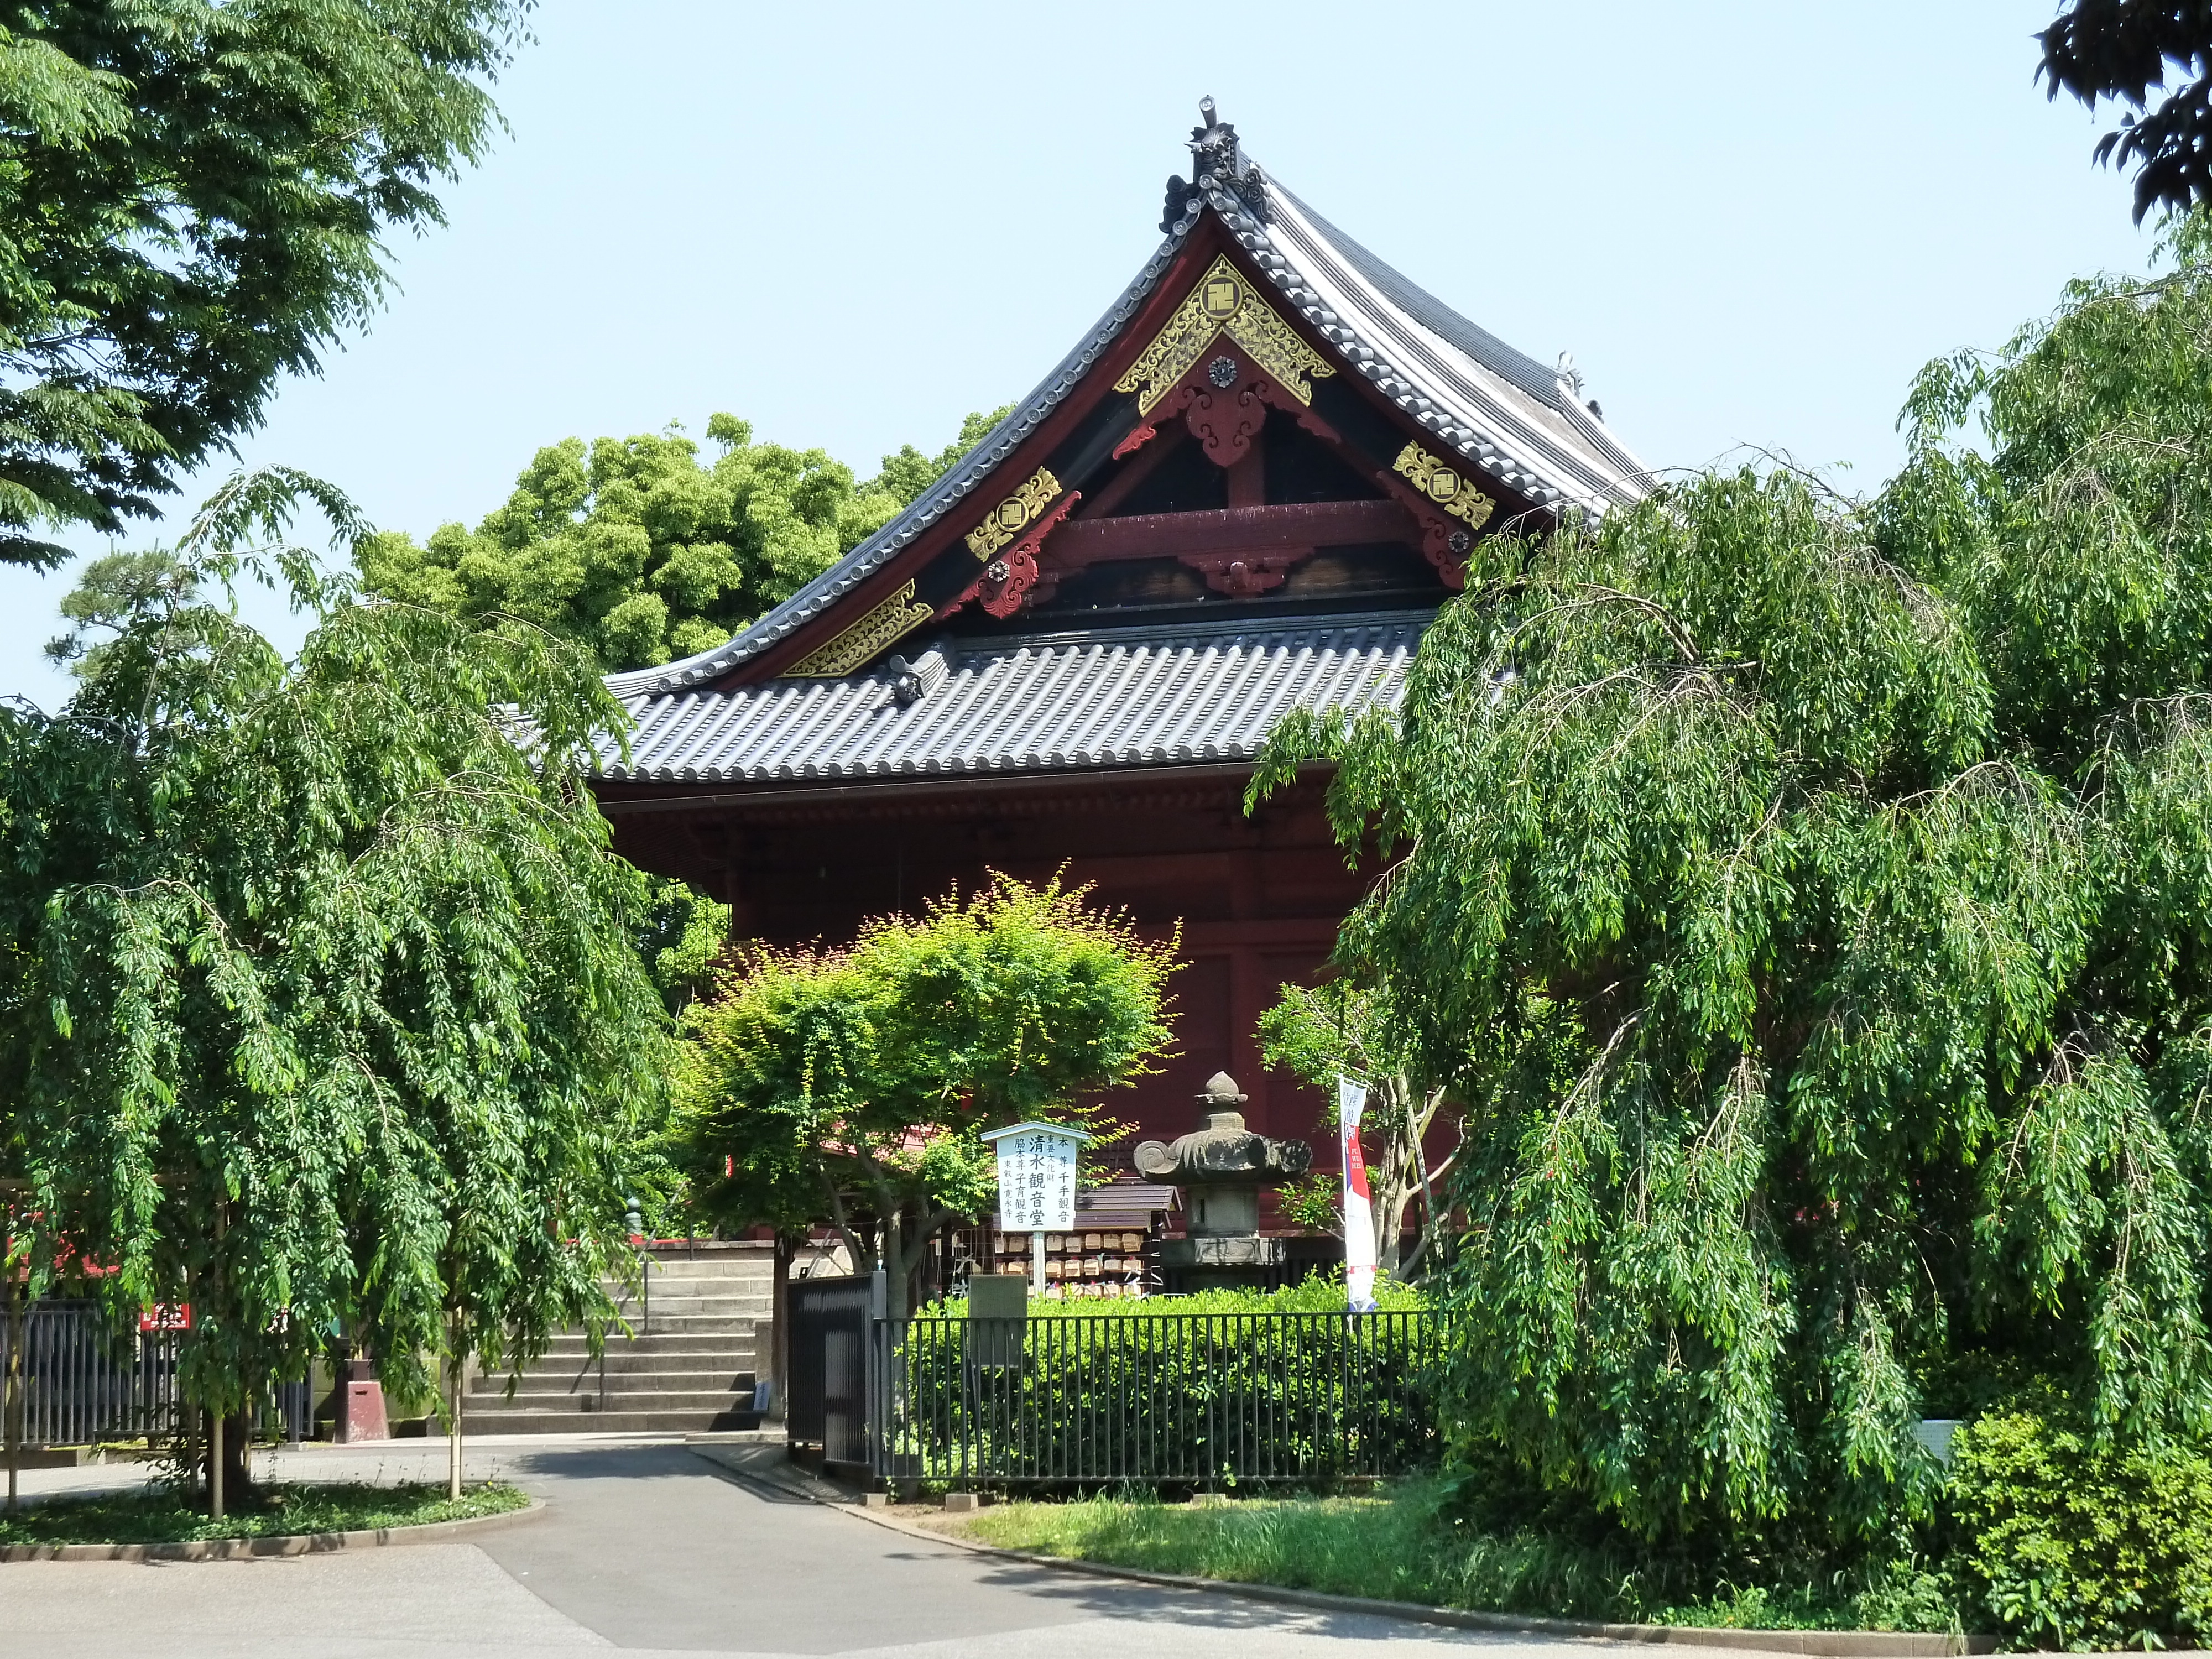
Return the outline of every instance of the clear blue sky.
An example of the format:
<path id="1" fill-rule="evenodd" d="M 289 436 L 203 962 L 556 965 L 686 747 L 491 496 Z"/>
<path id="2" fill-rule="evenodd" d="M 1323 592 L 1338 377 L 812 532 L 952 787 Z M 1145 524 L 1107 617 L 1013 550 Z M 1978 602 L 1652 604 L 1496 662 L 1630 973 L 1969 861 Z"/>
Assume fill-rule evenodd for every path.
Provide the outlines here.
<path id="1" fill-rule="evenodd" d="M 2034 42 L 2056 0 L 1674 3 L 1165 4 L 744 5 L 710 0 L 547 0 L 499 96 L 512 131 L 447 197 L 451 227 L 395 248 L 398 287 L 372 332 L 330 354 L 323 376 L 287 385 L 244 456 L 309 468 L 348 489 L 380 526 L 422 532 L 496 506 L 536 447 L 568 435 L 628 434 L 730 410 L 777 441 L 823 447 L 862 469 L 902 442 L 941 446 L 966 412 L 1015 398 L 1051 367 L 1157 245 L 1160 200 L 1202 94 L 1212 93 L 1255 158 L 1316 209 L 1459 310 L 1544 362 L 1569 349 L 1618 432 L 1654 465 L 1696 465 L 1753 442 L 1871 489 L 1899 457 L 1893 422 L 1911 374 L 1933 354 L 2000 343 L 2081 270 L 2142 266 L 2151 239 L 2130 225 L 2126 181 L 2089 163 L 2097 124 L 2033 85 Z M 40 659 L 68 572 L 0 572 L 0 690 L 58 702 L 67 684 Z"/>

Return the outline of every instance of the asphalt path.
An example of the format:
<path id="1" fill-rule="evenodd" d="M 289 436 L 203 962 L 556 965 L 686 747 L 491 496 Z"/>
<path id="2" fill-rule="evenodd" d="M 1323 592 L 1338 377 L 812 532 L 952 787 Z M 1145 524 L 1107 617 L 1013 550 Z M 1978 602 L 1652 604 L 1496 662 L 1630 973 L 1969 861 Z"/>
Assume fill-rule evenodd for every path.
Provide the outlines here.
<path id="1" fill-rule="evenodd" d="M 896 1532 L 711 1463 L 681 1444 L 514 1437 L 470 1446 L 470 1478 L 501 1475 L 547 1500 L 544 1513 L 467 1542 L 368 1549 L 301 1558 L 222 1563 L 0 1563 L 0 1656 L 179 1656 L 179 1659 L 502 1659 L 533 1654 L 845 1656 L 877 1659 L 1370 1659 L 1484 1655 L 1484 1659 L 1559 1659 L 1562 1647 L 1607 1647 L 1465 1632 L 1393 1620 L 1279 1607 L 1218 1595 L 1148 1587 L 1006 1561 Z M 443 1478 L 445 1445 L 437 1441 L 277 1454 L 277 1478 L 381 1480 Z M 34 1472 L 30 1491 L 87 1490 L 129 1479 L 127 1470 Z"/>

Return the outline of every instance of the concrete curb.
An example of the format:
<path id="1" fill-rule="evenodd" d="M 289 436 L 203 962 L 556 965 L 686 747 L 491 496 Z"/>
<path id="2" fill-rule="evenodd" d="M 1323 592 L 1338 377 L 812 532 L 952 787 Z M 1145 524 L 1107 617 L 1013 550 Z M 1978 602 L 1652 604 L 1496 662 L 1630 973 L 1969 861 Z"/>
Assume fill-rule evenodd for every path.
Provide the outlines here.
<path id="1" fill-rule="evenodd" d="M 1808 1656 L 1815 1659 L 1943 1659 L 1996 1651 L 1997 1638 L 1882 1632 L 1766 1631 L 1605 1623 L 1432 1607 L 1423 1604 L 1343 1595 L 1284 1587 L 1170 1574 L 988 1546 L 871 1510 L 817 1480 L 750 1467 L 711 1446 L 693 1445 L 693 1452 L 738 1473 L 772 1482 L 821 1505 L 902 1534 L 1012 1562 L 1106 1578 L 1323 1611 L 1389 1618 L 1462 1629 L 1647 1644 L 1665 1644 Z"/>
<path id="2" fill-rule="evenodd" d="M 307 1534 L 292 1534 L 149 1544 L 95 1543 L 58 1545 L 21 1544 L 0 1547 L 0 1564 L 40 1561 L 103 1561 L 145 1562 L 232 1560 L 326 1553 L 349 1549 L 465 1541 L 478 1534 L 531 1519 L 545 1511 L 545 1499 L 532 1498 L 525 1508 L 492 1515 L 409 1526 Z"/>

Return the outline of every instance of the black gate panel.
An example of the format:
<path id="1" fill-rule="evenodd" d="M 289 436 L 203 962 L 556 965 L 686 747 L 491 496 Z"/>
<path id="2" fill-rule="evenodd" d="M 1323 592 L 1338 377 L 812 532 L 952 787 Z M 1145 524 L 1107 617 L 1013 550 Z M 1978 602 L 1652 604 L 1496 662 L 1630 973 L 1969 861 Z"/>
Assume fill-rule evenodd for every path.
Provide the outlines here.
<path id="1" fill-rule="evenodd" d="M 823 1464 L 873 1470 L 871 1401 L 875 1398 L 877 1323 L 883 1316 L 886 1289 L 879 1275 L 795 1280 L 788 1286 L 790 1334 L 787 1434 L 791 1444 L 819 1448 Z"/>

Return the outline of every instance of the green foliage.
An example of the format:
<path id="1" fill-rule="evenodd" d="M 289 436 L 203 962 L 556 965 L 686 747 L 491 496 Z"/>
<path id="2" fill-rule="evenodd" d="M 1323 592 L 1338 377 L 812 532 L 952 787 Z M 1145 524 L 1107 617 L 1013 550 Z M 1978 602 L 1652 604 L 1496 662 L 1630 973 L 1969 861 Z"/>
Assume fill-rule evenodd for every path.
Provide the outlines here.
<path id="1" fill-rule="evenodd" d="M 1317 1170 L 1283 1184 L 1277 1191 L 1278 1213 L 1292 1224 L 1310 1232 L 1342 1236 L 1343 1222 L 1340 1176 Z"/>
<path id="2" fill-rule="evenodd" d="M 94 631 L 119 632 L 138 614 L 173 596 L 181 601 L 194 596 L 182 587 L 188 579 L 178 557 L 167 550 L 157 548 L 137 552 L 116 552 L 91 560 L 81 569 L 76 585 L 64 599 L 58 609 L 70 629 L 46 644 L 45 656 L 58 665 L 66 665 L 81 678 L 98 673 L 104 647 L 89 637 Z"/>
<path id="3" fill-rule="evenodd" d="M 251 1506 L 214 1520 L 177 1492 L 162 1488 L 85 1497 L 56 1496 L 0 1517 L 0 1546 L 87 1543 L 165 1543 L 246 1537 L 270 1537 L 410 1527 L 512 1512 L 528 1506 L 528 1495 L 514 1486 L 495 1482 L 465 1490 L 459 1502 L 449 1498 L 446 1485 L 404 1484 L 386 1486 L 346 1482 L 325 1485 L 288 1484 L 263 1489 Z"/>
<path id="4" fill-rule="evenodd" d="M 639 950 L 671 1012 L 677 1013 L 711 989 L 715 963 L 728 946 L 732 909 L 675 878 L 650 880 Z"/>
<path id="5" fill-rule="evenodd" d="M 945 1219 L 985 1212 L 995 1192 L 995 1161 L 980 1132 L 1040 1115 L 1115 1133 L 1092 1093 L 1133 1080 L 1168 1047 L 1164 990 L 1177 945 L 1144 940 L 1124 916 L 1089 908 L 1089 888 L 1034 887 L 1000 876 L 978 895 L 931 902 L 921 918 L 879 918 L 846 951 L 757 951 L 723 979 L 719 995 L 690 1009 L 679 1095 L 699 1205 L 727 1224 L 787 1225 L 826 1218 L 842 1231 L 857 1261 L 873 1266 L 877 1231 L 897 1304 L 924 1243 Z"/>
<path id="6" fill-rule="evenodd" d="M 2050 1406 L 1999 1411 L 1962 1425 L 1954 1438 L 1947 1503 L 1960 1537 L 1956 1565 L 1988 1628 L 2002 1631 L 2016 1646 L 2081 1650 L 2124 1647 L 2200 1646 L 2212 1628 L 2212 1462 L 2199 1442 L 2117 1446 L 2100 1443 L 2078 1413 Z"/>
<path id="7" fill-rule="evenodd" d="M 507 62 L 529 0 L 67 0 L 10 9 L 0 31 L 0 560 L 50 567 L 68 551 L 33 532 L 76 524 L 117 534 L 128 517 L 149 515 L 178 479 L 257 424 L 279 374 L 314 371 L 321 349 L 369 318 L 384 293 L 384 245 L 393 233 L 443 222 L 433 187 L 477 158 L 495 114 L 483 85 Z"/>
<path id="8" fill-rule="evenodd" d="M 372 1351 L 396 1393 L 428 1392 L 427 1356 L 475 1352 L 491 1364 L 538 1349 L 556 1326 L 607 1310 L 599 1276 L 625 1261 L 621 1213 L 633 1145 L 656 1125 L 672 1053 L 665 1012 L 636 947 L 647 885 L 607 848 L 608 830 L 580 780 L 619 712 L 580 653 L 519 624 L 481 631 L 416 608 L 356 603 L 289 550 L 246 559 L 284 572 L 318 622 L 294 661 L 195 592 L 238 574 L 241 532 L 276 530 L 268 479 L 227 487 L 179 548 L 179 580 L 155 585 L 63 712 L 0 711 L 0 1147 L 19 1147 L 41 1261 L 112 1267 L 92 1285 L 123 1325 L 148 1303 L 191 1303 L 179 1369 L 187 1397 L 222 1412 L 267 1380 L 299 1375 L 334 1325 Z"/>
<path id="9" fill-rule="evenodd" d="M 402 532 L 369 537 L 356 552 L 368 591 L 475 621 L 495 615 L 520 617 L 584 646 L 610 672 L 649 666 L 712 648 L 797 590 L 896 514 L 988 433 L 1007 411 L 968 416 L 957 441 L 933 459 L 906 446 L 866 482 L 823 452 L 753 442 L 750 424 L 721 413 L 709 419 L 708 434 L 720 453 L 702 466 L 697 445 L 676 431 L 585 444 L 574 437 L 539 451 L 506 504 L 487 515 L 474 532 L 449 523 L 419 546 Z"/>
<path id="10" fill-rule="evenodd" d="M 1402 1286 L 1377 1284 L 1378 1315 L 1347 1317 L 1341 1273 L 1276 1291 L 1222 1291 L 1164 1298 L 1030 1302 L 1023 1364 L 977 1370 L 964 1298 L 927 1310 L 902 1332 L 893 1396 L 908 1412 L 888 1429 L 889 1443 L 923 1479 L 1062 1479 L 1110 1459 L 1137 1460 L 1156 1478 L 1234 1486 L 1244 1479 L 1304 1470 L 1325 1485 L 1347 1467 L 1408 1469 L 1435 1461 L 1433 1345 L 1425 1322 L 1386 1316 L 1422 1311 L 1419 1296 Z"/>
<path id="11" fill-rule="evenodd" d="M 2130 106 L 2118 127 L 2101 137 L 2094 151 L 2098 161 L 2136 166 L 2135 217 L 2138 224 L 2154 206 L 2181 214 L 2194 205 L 2212 206 L 2212 16 L 2202 5 L 2143 3 L 2143 0 L 2067 0 L 2058 16 L 2038 36 L 2044 51 L 2039 75 L 2048 81 L 2051 98 L 2068 91 L 2092 109 L 2106 100 Z"/>
<path id="12" fill-rule="evenodd" d="M 1798 1526 L 1869 1545 L 1927 1509 L 1933 1471 L 1911 1435 L 1929 1379 L 1965 1347 L 2027 1356 L 2087 1401 L 2093 1432 L 2128 1438 L 2203 1424 L 2212 1401 L 2204 1299 L 2212 1003 L 2212 241 L 2201 218 L 2183 228 L 2159 281 L 2086 283 L 1997 357 L 1932 366 L 1912 395 L 1911 464 L 1870 503 L 1843 501 L 1791 473 L 1703 476 L 1544 540 L 1492 539 L 1422 645 L 1399 717 L 1294 719 L 1277 731 L 1256 789 L 1315 756 L 1338 761 L 1330 811 L 1347 849 L 1376 829 L 1404 855 L 1343 930 L 1340 964 L 1383 993 L 1396 1036 L 1468 1113 L 1451 1192 L 1469 1223 L 1444 1297 L 1457 1319 L 1456 1419 L 1467 1456 L 1500 1448 L 1530 1480 L 1659 1540 Z"/>
<path id="13" fill-rule="evenodd" d="M 1956 1631 L 1957 1613 L 1935 1577 L 1907 1563 L 1813 1579 L 1726 1585 L 1681 1600 L 1672 1579 L 1624 1552 L 1520 1529 L 1488 1530 L 1468 1520 L 1449 1484 L 1422 1480 L 1378 1498 L 1242 1498 L 1200 1506 L 1105 1494 L 1075 1503 L 1014 1503 L 981 1511 L 969 1525 L 973 1536 L 1000 1547 L 1122 1565 L 1145 1570 L 1444 1607 L 1542 1616 L 1725 1627 Z"/>
<path id="14" fill-rule="evenodd" d="M 1335 1104 L 1340 1076 L 1347 1075 L 1368 1085 L 1369 1097 L 1360 1122 L 1363 1157 L 1368 1170 L 1376 1262 L 1383 1276 L 1401 1277 L 1414 1263 L 1400 1258 L 1407 1212 L 1417 1197 L 1432 1197 L 1456 1152 L 1448 1152 L 1430 1168 L 1423 1150 L 1445 1102 L 1444 1090 L 1428 1084 L 1401 1038 L 1401 1024 L 1390 1018 L 1383 994 L 1340 977 L 1315 988 L 1284 983 L 1279 1000 L 1262 1014 L 1257 1031 L 1267 1065 L 1291 1069 L 1331 1103 L 1316 1127 L 1323 1140 L 1334 1141 L 1340 1132 Z M 1282 1212 L 1299 1224 L 1325 1231 L 1342 1231 L 1340 1178 L 1315 1173 L 1282 1193 Z M 1433 1203 L 1424 1201 L 1422 1243 L 1413 1260 L 1425 1255 L 1442 1229 Z"/>

